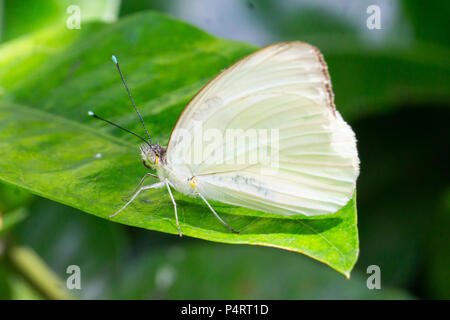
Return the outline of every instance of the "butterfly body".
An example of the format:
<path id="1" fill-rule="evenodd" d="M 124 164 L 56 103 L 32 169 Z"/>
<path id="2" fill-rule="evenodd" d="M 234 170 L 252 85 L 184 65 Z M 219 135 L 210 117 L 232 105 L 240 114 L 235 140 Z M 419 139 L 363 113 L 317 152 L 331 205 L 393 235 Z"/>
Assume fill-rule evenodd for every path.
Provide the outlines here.
<path id="1" fill-rule="evenodd" d="M 164 147 L 154 144 L 150 146 L 144 144 L 140 146 L 141 154 L 144 166 L 151 170 L 155 170 L 160 181 L 166 181 L 177 191 L 190 196 L 198 196 L 196 192 L 196 178 L 186 170 L 180 170 L 180 168 L 172 165 L 167 161 L 166 154 L 166 147 Z"/>

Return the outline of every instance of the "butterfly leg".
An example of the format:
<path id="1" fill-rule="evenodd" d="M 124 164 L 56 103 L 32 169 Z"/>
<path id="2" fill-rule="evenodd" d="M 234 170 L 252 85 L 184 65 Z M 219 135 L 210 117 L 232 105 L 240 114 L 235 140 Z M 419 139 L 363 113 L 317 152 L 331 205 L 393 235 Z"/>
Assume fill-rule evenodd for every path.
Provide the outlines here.
<path id="1" fill-rule="evenodd" d="M 176 222 L 180 238 L 182 235 L 182 233 L 179 224 L 177 212 L 177 206 L 168 182 L 165 182 L 166 185 L 174 207 Z"/>
<path id="2" fill-rule="evenodd" d="M 135 189 L 131 194 L 127 196 L 122 198 L 124 200 L 128 199 L 134 195 L 141 186 L 142 185 L 146 178 L 151 177 L 159 179 L 160 178 L 156 175 L 151 173 L 146 173 L 140 181 L 136 188 Z"/>
<path id="3" fill-rule="evenodd" d="M 231 231 L 235 233 L 240 233 L 240 232 L 235 230 L 232 228 L 221 218 L 220 217 L 211 206 L 207 200 L 199 192 L 198 194 L 203 200 L 219 221 L 220 221 Z"/>
<path id="4" fill-rule="evenodd" d="M 161 182 L 142 187 L 135 192 L 134 194 L 128 202 L 119 210 L 110 216 L 108 217 L 111 218 L 115 216 L 127 207 L 139 194 L 142 191 L 154 188 L 160 188 L 164 186 L 164 182 Z"/>

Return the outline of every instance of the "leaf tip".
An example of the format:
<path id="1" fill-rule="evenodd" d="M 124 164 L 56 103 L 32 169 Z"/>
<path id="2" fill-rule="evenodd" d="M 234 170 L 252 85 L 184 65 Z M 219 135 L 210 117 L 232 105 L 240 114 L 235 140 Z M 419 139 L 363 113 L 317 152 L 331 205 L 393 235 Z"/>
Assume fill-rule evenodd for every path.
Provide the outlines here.
<path id="1" fill-rule="evenodd" d="M 351 271 L 348 271 L 344 272 L 345 278 L 346 276 L 346 280 L 350 280 L 350 275 Z"/>

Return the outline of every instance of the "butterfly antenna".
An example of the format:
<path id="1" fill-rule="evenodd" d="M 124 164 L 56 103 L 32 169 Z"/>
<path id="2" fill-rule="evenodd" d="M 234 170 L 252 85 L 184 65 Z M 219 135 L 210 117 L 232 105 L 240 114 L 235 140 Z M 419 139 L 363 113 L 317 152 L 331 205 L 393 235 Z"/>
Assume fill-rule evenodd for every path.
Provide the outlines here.
<path id="1" fill-rule="evenodd" d="M 150 136 L 143 119 L 133 99 L 129 89 L 126 83 L 120 68 L 118 61 L 114 55 L 113 54 L 112 59 L 116 66 L 118 70 L 123 83 L 126 89 L 132 103 L 139 117 L 146 132 L 148 139 L 151 145 L 151 140 Z"/>
<path id="2" fill-rule="evenodd" d="M 98 116 L 93 112 L 92 111 L 88 111 L 88 115 L 94 118 L 101 120 L 118 128 L 135 136 L 139 138 L 145 142 L 145 143 L 151 147 L 151 143 L 150 143 L 145 139 L 139 135 L 131 131 L 116 124 L 108 120 Z"/>

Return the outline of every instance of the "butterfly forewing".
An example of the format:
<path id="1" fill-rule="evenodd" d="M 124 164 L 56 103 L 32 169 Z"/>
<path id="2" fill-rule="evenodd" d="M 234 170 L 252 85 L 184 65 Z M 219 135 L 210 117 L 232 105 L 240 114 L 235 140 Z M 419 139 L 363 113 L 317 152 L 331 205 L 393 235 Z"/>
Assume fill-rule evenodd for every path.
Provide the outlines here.
<path id="1" fill-rule="evenodd" d="M 180 117 L 170 139 L 167 151 L 167 166 L 181 179 L 195 178 L 195 188 L 206 198 L 262 211 L 285 215 L 315 215 L 333 213 L 347 203 L 352 196 L 359 171 L 359 164 L 354 133 L 335 109 L 328 70 L 319 51 L 314 47 L 301 42 L 276 44 L 262 49 L 234 64 L 209 83 L 193 98 Z"/>

